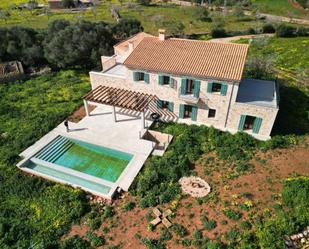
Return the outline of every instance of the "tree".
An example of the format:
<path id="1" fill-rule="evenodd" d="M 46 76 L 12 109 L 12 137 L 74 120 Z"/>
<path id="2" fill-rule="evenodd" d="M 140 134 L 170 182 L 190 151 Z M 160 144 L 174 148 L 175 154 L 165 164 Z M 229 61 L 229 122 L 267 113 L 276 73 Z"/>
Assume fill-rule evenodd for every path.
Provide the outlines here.
<path id="1" fill-rule="evenodd" d="M 179 22 L 171 20 L 172 21 L 165 21 L 162 23 L 164 28 L 165 28 L 167 34 L 173 36 L 182 36 L 184 33 L 185 26 L 184 25 L 182 22 Z"/>
<path id="2" fill-rule="evenodd" d="M 274 80 L 274 69 L 272 60 L 269 58 L 265 58 L 258 57 L 249 59 L 246 64 L 245 71 L 245 77 L 250 78 L 260 79 L 265 80 Z"/>
<path id="3" fill-rule="evenodd" d="M 75 7 L 75 3 L 74 0 L 61 0 L 61 4 L 63 8 L 74 8 Z"/>
<path id="4" fill-rule="evenodd" d="M 194 12 L 194 17 L 195 17 L 200 20 L 203 21 L 211 22 L 212 21 L 210 17 L 209 18 L 209 13 L 207 9 L 203 7 L 198 7 Z"/>
<path id="5" fill-rule="evenodd" d="M 71 68 L 75 67 L 86 68 L 96 67 L 100 61 L 100 56 L 104 54 L 106 55 L 111 54 L 113 44 L 115 43 L 109 25 L 103 22 L 93 23 L 86 21 L 81 21 L 75 24 L 69 24 L 64 21 L 59 21 L 50 25 L 47 31 L 47 35 L 44 44 L 44 54 L 49 63 L 53 66 L 59 68 Z M 65 23 L 64 27 L 59 26 L 60 23 Z"/>
<path id="6" fill-rule="evenodd" d="M 112 32 L 114 36 L 117 40 L 123 40 L 139 32 L 143 31 L 143 27 L 141 25 L 140 21 L 135 19 L 121 19 L 119 22 L 112 27 Z"/>
<path id="7" fill-rule="evenodd" d="M 284 24 L 280 24 L 277 28 L 276 32 L 276 36 L 279 37 L 291 37 L 295 36 L 296 30 L 295 28 L 289 25 Z"/>
<path id="8" fill-rule="evenodd" d="M 138 0 L 138 3 L 142 4 L 140 5 L 145 5 L 146 6 L 150 5 L 151 1 L 152 0 Z"/>
<path id="9" fill-rule="evenodd" d="M 4 20 L 4 21 L 6 25 L 8 20 L 11 16 L 11 14 L 8 10 L 0 9 L 0 19 Z"/>

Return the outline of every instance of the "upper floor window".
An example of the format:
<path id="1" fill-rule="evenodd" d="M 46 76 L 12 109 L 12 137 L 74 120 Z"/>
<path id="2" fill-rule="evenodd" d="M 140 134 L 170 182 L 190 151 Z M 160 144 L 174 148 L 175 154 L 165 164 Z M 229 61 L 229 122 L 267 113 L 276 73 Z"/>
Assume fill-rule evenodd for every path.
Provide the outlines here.
<path id="1" fill-rule="evenodd" d="M 159 75 L 159 85 L 171 85 L 172 81 L 171 77 L 167 75 Z"/>
<path id="2" fill-rule="evenodd" d="M 227 87 L 228 87 L 226 83 L 213 82 L 209 82 L 207 88 L 207 92 L 210 93 L 219 93 L 224 96 L 226 95 L 227 91 Z"/>
<path id="3" fill-rule="evenodd" d="M 185 79 L 185 78 L 181 80 L 181 82 L 180 95 L 184 96 L 185 95 L 192 95 L 196 98 L 199 98 L 200 88 L 200 82 L 199 80 L 191 79 Z"/>
<path id="4" fill-rule="evenodd" d="M 192 79 L 187 79 L 186 82 L 186 94 L 193 94 L 194 88 L 194 80 Z"/>
<path id="5" fill-rule="evenodd" d="M 136 81 L 143 81 L 147 83 L 149 83 L 149 74 L 144 72 L 133 72 L 133 80 Z"/>

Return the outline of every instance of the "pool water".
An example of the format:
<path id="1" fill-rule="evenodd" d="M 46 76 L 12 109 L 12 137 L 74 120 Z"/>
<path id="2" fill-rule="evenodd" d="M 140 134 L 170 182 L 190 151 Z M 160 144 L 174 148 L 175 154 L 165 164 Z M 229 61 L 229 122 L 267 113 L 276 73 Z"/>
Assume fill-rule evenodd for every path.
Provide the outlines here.
<path id="1" fill-rule="evenodd" d="M 34 162 L 29 161 L 27 164 L 27 168 L 29 168 L 37 172 L 44 174 L 48 176 L 51 176 L 63 181 L 80 186 L 82 186 L 100 193 L 107 194 L 108 194 L 111 189 L 111 188 L 102 184 L 96 183 L 76 176 L 70 175 L 60 171 L 40 165 L 32 163 Z"/>
<path id="2" fill-rule="evenodd" d="M 115 183 L 130 161 L 134 157 L 130 154 L 108 148 L 91 144 L 81 141 L 60 136 L 59 136 L 37 153 L 34 157 L 58 165 L 90 175 Z"/>

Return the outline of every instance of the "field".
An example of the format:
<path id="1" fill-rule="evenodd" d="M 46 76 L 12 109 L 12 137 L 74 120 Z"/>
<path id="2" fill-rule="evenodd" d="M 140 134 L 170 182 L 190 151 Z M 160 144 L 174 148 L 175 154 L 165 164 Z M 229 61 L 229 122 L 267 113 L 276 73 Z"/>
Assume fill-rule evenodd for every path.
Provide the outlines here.
<path id="1" fill-rule="evenodd" d="M 308 19 L 309 18 L 308 13 L 302 9 L 298 9 L 293 7 L 290 2 L 289 0 L 253 0 L 252 3 L 254 3 L 258 8 L 261 13 L 273 14 L 274 15 L 284 16 L 291 17 Z"/>
<path id="2" fill-rule="evenodd" d="M 57 19 L 66 19 L 76 21 L 82 19 L 94 21 L 103 21 L 115 23 L 115 21 L 110 14 L 110 8 L 112 4 L 117 4 L 120 9 L 120 15 L 124 18 L 136 18 L 140 20 L 146 32 L 156 33 L 158 29 L 165 26 L 164 22 L 168 21 L 181 22 L 185 25 L 185 33 L 202 33 L 209 32 L 212 26 L 212 23 L 199 20 L 197 13 L 198 7 L 181 7 L 170 4 L 155 4 L 148 6 L 135 5 L 131 8 L 126 7 L 126 3 L 121 4 L 111 1 L 113 2 L 102 2 L 93 10 L 87 10 L 77 13 L 72 13 L 64 11 L 51 12 L 47 12 L 43 10 L 36 10 L 31 13 L 27 10 L 20 11 L 16 10 L 10 10 L 11 16 L 6 20 L 0 18 L 0 26 L 15 25 L 20 24 L 35 28 L 45 28 L 50 21 Z M 252 18 L 249 17 L 244 20 L 239 20 L 236 16 L 230 15 L 225 18 L 225 25 L 228 30 L 237 31 L 246 30 L 251 27 L 259 26 L 264 21 L 256 21 Z M 11 3 L 12 2 L 0 2 L 0 7 L 8 9 Z M 222 13 L 213 11 L 209 14 L 215 17 L 223 15 Z"/>

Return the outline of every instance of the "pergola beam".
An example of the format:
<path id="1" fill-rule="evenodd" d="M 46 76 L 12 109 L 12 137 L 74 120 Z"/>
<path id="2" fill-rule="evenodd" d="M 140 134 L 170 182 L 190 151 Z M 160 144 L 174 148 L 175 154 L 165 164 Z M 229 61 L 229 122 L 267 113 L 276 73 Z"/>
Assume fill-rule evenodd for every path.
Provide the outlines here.
<path id="1" fill-rule="evenodd" d="M 115 107 L 133 110 L 135 111 L 142 112 L 147 108 L 149 104 L 155 97 L 155 95 L 151 95 L 133 91 L 118 88 L 103 86 L 100 85 L 96 88 L 88 93 L 83 97 L 85 104 L 88 101 L 113 106 L 113 110 L 115 113 Z M 144 117 L 142 115 L 142 120 Z M 86 110 L 86 104 L 85 107 Z"/>

